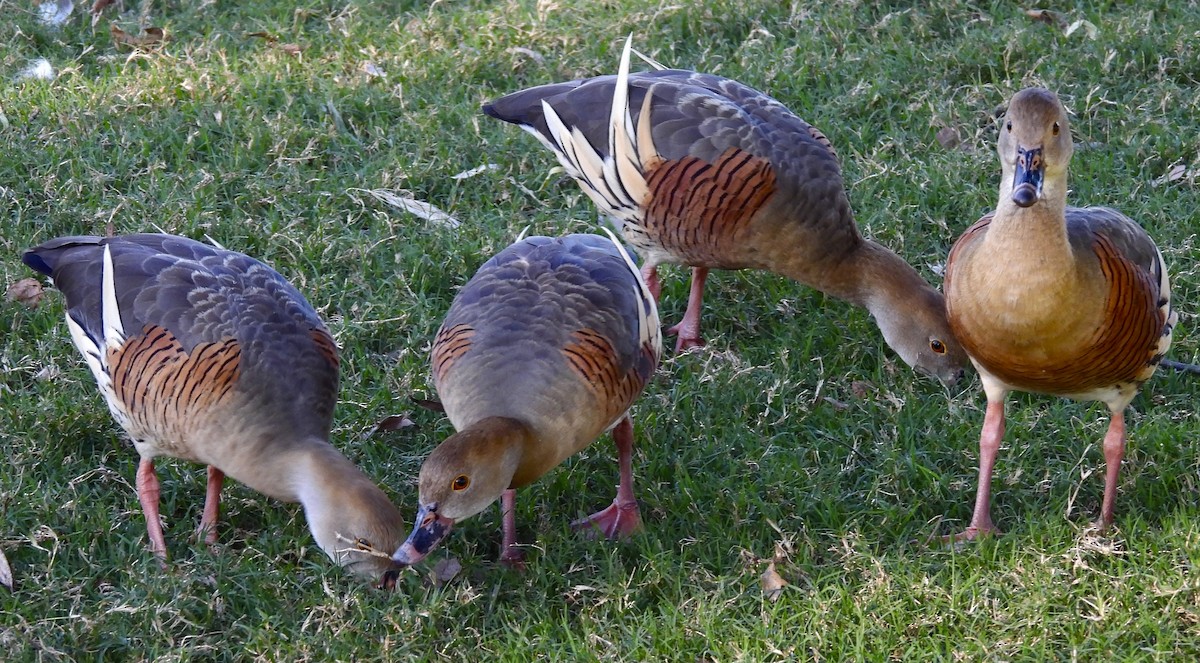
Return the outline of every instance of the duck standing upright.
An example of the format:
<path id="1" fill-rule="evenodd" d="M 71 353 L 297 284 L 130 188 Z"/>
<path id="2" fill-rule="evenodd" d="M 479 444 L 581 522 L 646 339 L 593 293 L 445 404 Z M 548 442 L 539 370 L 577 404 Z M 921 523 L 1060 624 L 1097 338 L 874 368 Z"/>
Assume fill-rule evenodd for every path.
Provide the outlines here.
<path id="1" fill-rule="evenodd" d="M 943 296 L 893 251 L 860 236 L 846 194 L 837 156 L 827 137 L 771 97 L 731 79 L 679 69 L 629 74 L 630 45 L 627 40 L 618 75 L 539 86 L 509 94 L 482 107 L 485 114 L 518 125 L 552 150 L 566 170 L 605 213 L 614 219 L 627 240 L 643 255 L 643 275 L 658 298 L 657 264 L 687 264 L 694 268 L 688 307 L 681 323 L 668 331 L 678 334 L 677 351 L 700 345 L 699 324 L 704 284 L 709 269 L 763 268 L 868 309 L 887 342 L 907 364 L 950 385 L 961 377 L 968 360 L 946 325 Z"/>
<path id="2" fill-rule="evenodd" d="M 1123 412 L 1167 352 L 1177 315 L 1171 308 L 1167 271 L 1160 251 L 1140 225 L 1116 211 L 1102 207 L 1076 208 L 1067 206 L 1067 171 L 1073 148 L 1067 115 L 1055 93 L 1032 87 L 1015 94 L 1001 125 L 998 146 L 1002 170 L 997 208 L 963 233 L 950 252 L 945 279 L 948 320 L 980 374 L 988 403 L 980 440 L 979 483 L 971 524 L 954 538 L 967 539 L 998 531 L 989 515 L 991 476 L 1004 429 L 1005 398 L 1015 389 L 1107 404 L 1111 422 L 1103 442 L 1106 472 L 1099 528 L 1112 525 L 1119 472 L 1127 441 Z"/>
<path id="3" fill-rule="evenodd" d="M 519 566 L 524 558 L 515 541 L 514 490 L 528 485 L 611 429 L 618 452 L 620 481 L 613 505 L 575 524 L 614 537 L 627 535 L 640 528 L 640 516 L 632 488 L 631 462 L 633 429 L 628 410 L 653 374 L 662 352 L 656 305 L 633 263 L 616 240 L 585 234 L 560 238 L 532 237 L 516 242 L 486 262 L 457 295 L 435 339 L 431 358 L 433 382 L 456 432 L 435 449 L 423 463 L 419 477 L 419 507 L 413 532 L 392 558 L 405 566 L 422 560 L 447 534 L 454 523 L 478 513 L 500 497 L 503 515 L 502 563 Z"/>
<path id="4" fill-rule="evenodd" d="M 73 341 L 90 368 L 114 418 L 128 434 L 141 457 L 136 484 L 154 554 L 165 560 L 167 549 L 159 517 L 160 486 L 153 464 L 157 456 L 170 456 L 208 464 L 208 488 L 199 530 L 210 545 L 215 542 L 221 488 L 225 474 L 281 502 L 302 502 L 312 534 L 323 551 L 348 570 L 390 585 L 399 571 L 386 554 L 403 539 L 404 526 L 400 513 L 368 477 L 328 442 L 338 383 L 338 350 L 332 338 L 306 299 L 273 269 L 245 255 L 167 234 L 137 234 L 107 238 L 91 236 L 60 237 L 24 252 L 23 262 L 50 277 L 67 300 L 66 320 Z"/>

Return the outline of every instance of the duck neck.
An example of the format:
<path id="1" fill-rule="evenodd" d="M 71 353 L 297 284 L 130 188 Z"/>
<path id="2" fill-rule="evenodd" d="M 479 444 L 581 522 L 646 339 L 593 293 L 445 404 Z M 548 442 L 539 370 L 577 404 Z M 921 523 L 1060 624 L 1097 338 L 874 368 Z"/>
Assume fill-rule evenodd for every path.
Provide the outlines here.
<path id="1" fill-rule="evenodd" d="M 828 271 L 827 280 L 819 290 L 865 308 L 878 319 L 893 311 L 904 310 L 904 300 L 911 298 L 912 293 L 926 290 L 937 294 L 915 269 L 891 250 L 873 241 L 864 239 L 855 249 L 846 255 Z"/>
<path id="2" fill-rule="evenodd" d="M 353 538 L 366 532 L 400 533 L 403 517 L 378 486 L 338 450 L 323 440 L 311 439 L 290 454 L 289 463 L 292 467 L 291 482 L 296 498 L 303 506 L 310 529 L 319 546 L 333 559 L 340 562 L 339 550 L 353 547 Z M 353 520 L 358 531 L 352 532 L 348 528 Z"/>

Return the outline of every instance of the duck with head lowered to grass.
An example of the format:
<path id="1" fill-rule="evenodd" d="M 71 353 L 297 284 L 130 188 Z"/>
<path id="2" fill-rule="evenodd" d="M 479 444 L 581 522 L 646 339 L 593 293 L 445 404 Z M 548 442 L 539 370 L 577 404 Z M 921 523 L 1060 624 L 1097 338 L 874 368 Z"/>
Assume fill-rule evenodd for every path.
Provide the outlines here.
<path id="1" fill-rule="evenodd" d="M 560 238 L 532 237 L 516 242 L 486 262 L 457 295 L 434 341 L 431 360 L 433 381 L 445 411 L 457 432 L 440 444 L 423 463 L 419 476 L 419 506 L 413 531 L 392 558 L 405 566 L 421 561 L 448 533 L 453 525 L 501 499 L 503 518 L 502 563 L 520 567 L 524 556 L 515 539 L 515 490 L 532 483 L 610 429 L 618 451 L 620 481 L 613 505 L 575 524 L 613 538 L 631 534 L 640 527 L 640 516 L 632 485 L 633 425 L 628 411 L 655 371 L 662 352 L 656 305 L 633 263 L 616 239 L 579 233 Z"/>
<path id="2" fill-rule="evenodd" d="M 338 347 L 306 298 L 274 270 L 249 256 L 171 234 L 139 234 L 115 237 L 73 236 L 57 238 L 24 252 L 23 262 L 51 278 L 66 299 L 66 318 L 71 337 L 92 372 L 114 418 L 128 434 L 141 457 L 135 480 L 153 553 L 165 561 L 167 549 L 159 516 L 160 487 L 153 461 L 161 455 L 208 464 L 208 488 L 199 530 L 209 544 L 215 543 L 221 488 L 226 475 L 280 501 L 302 503 L 312 534 L 323 551 L 341 566 L 386 585 L 393 585 L 399 569 L 386 554 L 403 539 L 404 525 L 399 511 L 363 472 L 328 442 L 339 378 Z"/>
<path id="3" fill-rule="evenodd" d="M 691 292 L 684 320 L 670 331 L 678 334 L 677 351 L 700 345 L 699 324 L 705 280 L 710 269 L 759 269 L 774 272 L 869 310 L 888 345 L 909 365 L 951 386 L 962 377 L 967 360 L 946 321 L 943 296 L 911 266 L 890 249 L 860 235 L 847 197 L 838 157 L 826 136 L 770 96 L 731 79 L 687 70 L 629 71 L 631 46 L 627 40 L 617 74 L 536 87 L 511 93 L 483 106 L 485 114 L 522 127 L 553 152 L 567 172 L 618 227 L 643 258 L 643 276 L 658 297 L 657 264 L 672 263 L 693 266 Z"/>

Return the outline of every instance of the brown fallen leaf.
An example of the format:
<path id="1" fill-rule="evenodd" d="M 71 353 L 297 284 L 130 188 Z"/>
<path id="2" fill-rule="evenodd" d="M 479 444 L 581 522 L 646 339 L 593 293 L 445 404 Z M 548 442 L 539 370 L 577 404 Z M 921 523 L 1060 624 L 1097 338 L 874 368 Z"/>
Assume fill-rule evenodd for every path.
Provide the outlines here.
<path id="1" fill-rule="evenodd" d="M 281 44 L 275 43 L 271 43 L 271 46 L 288 54 L 296 57 L 300 56 L 304 48 L 305 47 L 292 43 L 285 43 Z"/>
<path id="2" fill-rule="evenodd" d="M 462 569 L 461 563 L 455 557 L 447 557 L 438 561 L 434 566 L 432 572 L 432 577 L 434 582 L 437 587 L 441 587 L 450 582 Z"/>
<path id="3" fill-rule="evenodd" d="M 110 32 L 115 43 L 132 47 L 139 48 L 156 45 L 169 41 L 170 38 L 161 27 L 148 27 L 143 29 L 141 35 L 133 35 L 123 30 L 114 24 L 110 24 Z"/>
<path id="4" fill-rule="evenodd" d="M 870 382 L 857 380 L 851 382 L 851 391 L 856 398 L 860 399 L 864 399 L 873 391 L 874 387 Z"/>
<path id="5" fill-rule="evenodd" d="M 11 301 L 16 301 L 24 304 L 31 308 L 37 308 L 44 294 L 44 290 L 42 284 L 36 279 L 31 277 L 21 279 L 10 285 L 6 291 L 6 300 Z"/>
<path id="6" fill-rule="evenodd" d="M 275 48 L 296 57 L 300 56 L 305 47 L 294 43 L 280 43 L 277 37 L 269 33 L 260 31 L 258 32 L 247 33 L 246 37 L 253 37 L 263 39 L 269 47 Z"/>
<path id="7" fill-rule="evenodd" d="M 939 143 L 944 149 L 951 150 L 959 146 L 962 142 L 956 129 L 952 127 L 944 127 L 936 133 L 936 138 Z"/>
<path id="8" fill-rule="evenodd" d="M 760 577 L 761 586 L 765 597 L 772 601 L 777 601 L 782 594 L 783 589 L 788 583 L 777 573 L 774 559 L 768 563 L 767 568 Z"/>
<path id="9" fill-rule="evenodd" d="M 1026 16 L 1032 20 L 1043 22 L 1053 27 L 1064 29 L 1067 27 L 1067 22 L 1061 15 L 1056 12 L 1045 9 L 1027 9 L 1025 12 Z"/>
<path id="10" fill-rule="evenodd" d="M 416 426 L 415 422 L 408 418 L 406 414 L 395 414 L 386 417 L 380 421 L 373 427 L 364 432 L 360 439 L 366 439 L 377 433 L 391 431 L 399 430 L 410 427 Z"/>

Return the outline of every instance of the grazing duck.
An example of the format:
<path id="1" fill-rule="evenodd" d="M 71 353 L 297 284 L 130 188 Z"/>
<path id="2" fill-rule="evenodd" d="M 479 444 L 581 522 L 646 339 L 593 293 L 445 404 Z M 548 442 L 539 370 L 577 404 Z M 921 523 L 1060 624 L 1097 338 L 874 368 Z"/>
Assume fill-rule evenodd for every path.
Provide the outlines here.
<path id="1" fill-rule="evenodd" d="M 694 267 L 688 307 L 681 323 L 667 331 L 678 334 L 677 352 L 700 344 L 699 323 L 704 284 L 709 269 L 761 269 L 781 274 L 831 295 L 869 309 L 886 341 L 909 365 L 950 385 L 961 377 L 968 360 L 946 325 L 943 296 L 894 252 L 859 235 L 844 188 L 839 161 L 828 139 L 777 101 L 734 80 L 685 70 L 664 70 L 629 74 L 630 42 L 626 43 L 618 75 L 539 86 L 507 95 L 482 107 L 486 114 L 522 127 L 555 153 L 561 164 L 603 211 L 614 219 L 627 241 L 643 254 L 643 275 L 657 299 L 657 264 L 676 263 Z"/>
<path id="2" fill-rule="evenodd" d="M 419 473 L 419 507 L 414 530 L 392 558 L 405 566 L 421 561 L 447 534 L 454 523 L 476 514 L 500 497 L 503 517 L 502 563 L 520 567 L 524 556 L 515 543 L 514 491 L 533 482 L 611 429 L 618 452 L 620 483 L 613 505 L 574 524 L 613 538 L 627 535 L 640 528 L 640 515 L 633 492 L 631 463 L 633 429 L 628 410 L 654 372 L 661 355 L 661 335 L 654 301 L 631 259 L 616 240 L 581 233 L 560 238 L 532 237 L 516 242 L 486 262 L 457 296 L 435 339 L 431 358 L 433 382 L 456 433 L 439 445 L 424 462 Z"/>
<path id="3" fill-rule="evenodd" d="M 390 586 L 399 570 L 388 557 L 405 533 L 401 514 L 367 476 L 327 442 L 338 386 L 338 350 L 332 338 L 306 299 L 274 270 L 248 256 L 169 234 L 141 234 L 107 238 L 89 236 L 61 237 L 26 251 L 22 261 L 51 278 L 67 299 L 66 321 L 73 341 L 90 368 L 114 418 L 129 435 L 141 458 L 135 481 L 153 553 L 165 561 L 167 549 L 159 516 L 160 487 L 153 459 L 167 456 L 208 464 L 208 488 L 199 530 L 210 545 L 215 542 L 220 492 L 225 474 L 281 502 L 302 502 L 313 535 L 321 549 L 341 566 Z"/>
<path id="4" fill-rule="evenodd" d="M 1067 208 L 1067 171 L 1073 148 L 1067 115 L 1055 94 L 1035 87 L 1014 95 L 1000 129 L 998 148 L 1002 171 L 997 208 L 969 228 L 952 247 L 946 270 L 947 309 L 951 327 L 979 372 L 988 402 L 980 440 L 979 483 L 971 524 L 956 539 L 998 532 L 990 516 L 991 473 L 1004 431 L 1005 398 L 1013 390 L 1051 394 L 1078 400 L 1104 402 L 1110 410 L 1110 424 L 1103 442 L 1106 472 L 1099 528 L 1105 529 L 1112 524 L 1118 477 L 1126 443 L 1124 410 L 1167 352 L 1177 315 L 1171 308 L 1168 277 L 1160 250 L 1138 224 L 1110 208 Z"/>

